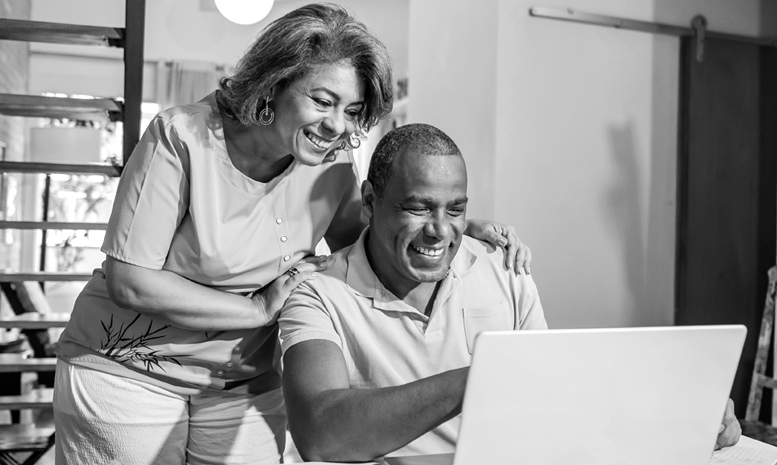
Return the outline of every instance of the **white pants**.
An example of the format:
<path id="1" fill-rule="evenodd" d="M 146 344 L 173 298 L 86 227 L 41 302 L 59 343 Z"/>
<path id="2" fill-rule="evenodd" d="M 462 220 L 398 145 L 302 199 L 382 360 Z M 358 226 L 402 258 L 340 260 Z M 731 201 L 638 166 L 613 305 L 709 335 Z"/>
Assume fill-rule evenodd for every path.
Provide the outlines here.
<path id="1" fill-rule="evenodd" d="M 211 395 L 183 396 L 150 384 L 81 367 L 59 360 L 57 364 L 54 397 L 56 464 L 128 464 L 192 465 L 207 464 L 279 464 L 284 449 L 286 417 L 281 389 L 258 395 Z"/>

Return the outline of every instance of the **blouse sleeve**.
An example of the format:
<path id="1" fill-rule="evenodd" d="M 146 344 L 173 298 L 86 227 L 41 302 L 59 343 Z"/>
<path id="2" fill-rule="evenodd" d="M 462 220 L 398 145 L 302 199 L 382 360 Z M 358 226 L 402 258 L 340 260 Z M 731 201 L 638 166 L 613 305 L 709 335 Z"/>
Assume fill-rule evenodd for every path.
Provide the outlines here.
<path id="1" fill-rule="evenodd" d="M 351 162 L 352 169 L 348 176 L 343 181 L 346 185 L 344 192 L 337 210 L 324 237 L 328 245 L 332 252 L 351 245 L 355 243 L 367 223 L 366 219 L 362 215 L 361 192 L 355 163 L 350 152 L 347 153 Z"/>
<path id="2" fill-rule="evenodd" d="M 124 168 L 118 187 L 104 242 L 101 250 L 109 256 L 128 263 L 152 269 L 161 269 L 165 262 L 173 236 L 188 208 L 189 184 L 187 176 L 189 161 L 188 149 L 169 120 L 157 116 L 149 125 Z"/>

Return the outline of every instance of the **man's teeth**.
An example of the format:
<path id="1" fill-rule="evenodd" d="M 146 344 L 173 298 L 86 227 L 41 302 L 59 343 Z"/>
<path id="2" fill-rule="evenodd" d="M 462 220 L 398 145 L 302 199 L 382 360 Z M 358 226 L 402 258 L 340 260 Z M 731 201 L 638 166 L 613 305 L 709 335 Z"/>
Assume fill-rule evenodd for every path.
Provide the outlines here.
<path id="1" fill-rule="evenodd" d="M 430 256 L 433 257 L 440 256 L 443 252 L 444 249 L 438 249 L 422 248 L 414 245 L 410 245 L 415 251 L 424 255 Z"/>
<path id="2" fill-rule="evenodd" d="M 318 137 L 311 133 L 307 132 L 306 131 L 306 136 L 312 143 L 318 147 L 323 149 L 327 149 L 332 145 L 333 141 L 327 141 Z"/>

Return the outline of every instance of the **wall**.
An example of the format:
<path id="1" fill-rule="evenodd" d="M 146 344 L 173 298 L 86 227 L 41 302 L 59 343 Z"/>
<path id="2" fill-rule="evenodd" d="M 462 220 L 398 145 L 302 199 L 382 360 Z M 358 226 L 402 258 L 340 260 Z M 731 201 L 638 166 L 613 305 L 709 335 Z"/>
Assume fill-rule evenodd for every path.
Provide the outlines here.
<path id="1" fill-rule="evenodd" d="M 477 14 L 467 0 L 412 0 L 410 6 L 410 46 L 409 79 L 413 83 L 408 120 L 434 123 L 447 130 L 465 152 L 469 168 L 494 174 L 470 179 L 470 197 L 483 196 L 469 215 L 488 216 L 515 226 L 523 240 L 531 246 L 535 260 L 532 268 L 551 327 L 569 327 L 667 325 L 673 323 L 675 205 L 679 42 L 677 38 L 529 17 L 531 6 L 568 6 L 524 0 L 494 0 L 486 4 L 487 17 Z M 777 20 L 763 20 L 760 1 L 694 0 L 580 0 L 568 5 L 585 12 L 688 26 L 694 14 L 705 14 L 711 30 L 754 35 Z M 459 20 L 437 12 L 464 9 L 475 15 L 465 30 Z M 450 53 L 443 39 L 460 33 L 461 55 Z M 496 50 L 495 59 L 482 59 L 473 50 L 488 56 Z M 430 61 L 428 56 L 444 56 L 443 61 Z"/>
<path id="2" fill-rule="evenodd" d="M 495 112 L 497 93 L 497 22 L 498 10 L 496 1 L 474 2 L 465 0 L 437 1 L 411 0 L 409 68 L 410 97 L 407 122 L 422 122 L 435 125 L 450 135 L 465 156 L 468 170 L 468 210 L 470 218 L 494 218 L 494 192 L 497 116 Z"/>

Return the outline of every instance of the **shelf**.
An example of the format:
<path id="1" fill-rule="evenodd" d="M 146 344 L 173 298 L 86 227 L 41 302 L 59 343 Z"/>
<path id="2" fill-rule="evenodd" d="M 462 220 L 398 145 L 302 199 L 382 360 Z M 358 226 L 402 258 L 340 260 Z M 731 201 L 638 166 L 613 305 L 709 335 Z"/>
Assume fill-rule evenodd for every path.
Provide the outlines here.
<path id="1" fill-rule="evenodd" d="M 58 272 L 7 272 L 5 273 L 0 273 L 0 282 L 40 281 L 88 281 L 91 277 L 93 273 L 80 273 Z"/>
<path id="2" fill-rule="evenodd" d="M 33 390 L 27 394 L 19 395 L 0 396 L 0 410 L 40 409 L 52 407 L 53 401 L 53 389 L 47 388 Z"/>
<path id="3" fill-rule="evenodd" d="M 122 121 L 122 106 L 119 102 L 109 99 L 83 99 L 13 94 L 0 94 L 0 114 L 11 116 L 52 118 L 66 118 L 75 120 L 98 121 Z"/>
<path id="4" fill-rule="evenodd" d="M 0 221 L 0 229 L 40 230 L 107 230 L 107 223 L 79 222 L 50 222 L 28 221 Z"/>
<path id="5" fill-rule="evenodd" d="M 117 165 L 99 164 L 78 164 L 56 163 L 28 162 L 0 161 L 0 172 L 42 173 L 87 174 L 101 174 L 113 177 L 117 177 L 121 175 L 122 167 Z"/>
<path id="6" fill-rule="evenodd" d="M 0 354 L 0 373 L 36 372 L 51 372 L 55 371 L 57 359 L 52 357 L 50 358 L 24 358 L 18 354 Z"/>
<path id="7" fill-rule="evenodd" d="M 32 312 L 28 312 L 23 314 L 0 318 L 0 328 L 36 329 L 60 328 L 64 328 L 70 320 L 70 313 L 52 313 L 44 314 Z"/>
<path id="8" fill-rule="evenodd" d="M 18 41 L 97 46 L 118 47 L 124 47 L 124 28 L 101 27 L 47 22 L 6 19 L 0 19 L 0 40 L 11 40 Z"/>

